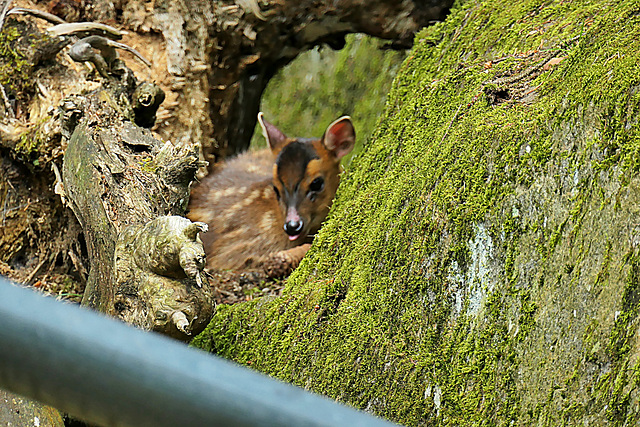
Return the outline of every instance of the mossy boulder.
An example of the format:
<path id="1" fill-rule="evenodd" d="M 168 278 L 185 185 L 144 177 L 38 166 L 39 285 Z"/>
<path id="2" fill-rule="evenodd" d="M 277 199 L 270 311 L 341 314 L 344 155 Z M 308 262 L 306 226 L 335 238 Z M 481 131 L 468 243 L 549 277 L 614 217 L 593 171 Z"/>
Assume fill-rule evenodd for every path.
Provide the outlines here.
<path id="1" fill-rule="evenodd" d="M 640 363 L 639 322 L 640 282 L 640 3 L 629 1 L 548 2 L 492 0 L 459 4 L 446 20 L 422 31 L 396 78 L 384 112 L 368 142 L 345 176 L 329 218 L 299 269 L 290 277 L 282 297 L 220 307 L 208 329 L 197 339 L 195 345 L 290 382 L 408 425 L 636 425 L 640 420 L 638 386 Z"/>

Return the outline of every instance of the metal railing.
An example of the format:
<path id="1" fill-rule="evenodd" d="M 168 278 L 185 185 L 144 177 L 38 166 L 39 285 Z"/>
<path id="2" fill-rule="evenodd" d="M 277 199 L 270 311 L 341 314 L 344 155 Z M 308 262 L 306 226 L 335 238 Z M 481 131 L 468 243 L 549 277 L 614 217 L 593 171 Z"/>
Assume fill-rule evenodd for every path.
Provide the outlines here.
<path id="1" fill-rule="evenodd" d="M 92 423 L 109 426 L 208 426 L 221 425 L 244 426 L 391 426 L 389 422 L 279 381 L 159 335 L 142 331 L 84 308 L 45 297 L 33 291 L 16 286 L 0 277 L 0 388 L 35 399 Z"/>

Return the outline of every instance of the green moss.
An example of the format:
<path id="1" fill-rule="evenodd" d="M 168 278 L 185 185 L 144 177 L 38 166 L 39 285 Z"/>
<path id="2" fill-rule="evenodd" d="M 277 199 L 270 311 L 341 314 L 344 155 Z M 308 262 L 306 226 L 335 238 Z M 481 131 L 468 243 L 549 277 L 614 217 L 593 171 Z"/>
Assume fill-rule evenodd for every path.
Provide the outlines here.
<path id="1" fill-rule="evenodd" d="M 384 111 L 365 149 L 355 158 L 342 183 L 329 218 L 300 268 L 291 276 L 281 298 L 222 308 L 196 344 L 275 376 L 409 425 L 553 425 L 636 421 L 638 365 L 631 355 L 637 353 L 636 243 L 630 236 L 640 203 L 638 104 L 637 88 L 640 84 L 640 20 L 635 3 L 610 1 L 572 2 L 525 1 L 507 5 L 496 1 L 461 3 L 446 20 L 422 31 L 398 72 Z"/>
<path id="2" fill-rule="evenodd" d="M 47 143 L 46 139 L 43 138 L 41 134 L 41 130 L 44 125 L 44 121 L 21 134 L 19 140 L 15 145 L 12 152 L 23 161 L 37 167 L 41 166 L 40 158 L 50 148 Z"/>
<path id="3" fill-rule="evenodd" d="M 20 136 L 20 142 L 16 145 L 16 149 L 23 153 L 29 153 L 36 149 L 38 144 L 37 143 L 37 138 L 36 138 L 25 133 Z"/>
<path id="4" fill-rule="evenodd" d="M 638 385 L 638 361 L 631 370 L 629 364 L 632 359 L 628 357 L 634 348 L 635 336 L 638 326 L 638 317 L 640 306 L 640 259 L 638 253 L 629 253 L 624 261 L 630 265 L 627 282 L 622 299 L 622 310 L 616 313 L 615 323 L 605 350 L 612 360 L 612 365 L 606 374 L 601 377 L 597 383 L 595 395 L 606 409 L 607 419 L 621 425 L 636 425 L 640 420 L 640 415 L 634 407 L 630 412 L 629 407 L 632 400 L 632 393 Z"/>
<path id="5" fill-rule="evenodd" d="M 23 53 L 19 50 L 15 44 L 20 35 L 17 28 L 6 26 L 0 34 L 0 82 L 10 93 L 17 94 L 27 90 L 33 85 L 33 81 L 30 77 L 31 66 Z"/>
<path id="6" fill-rule="evenodd" d="M 33 70 L 40 58 L 39 52 L 52 42 L 52 38 L 47 33 L 43 33 L 26 21 L 22 21 L 8 18 L 0 34 L 0 83 L 9 99 L 15 99 L 16 105 L 26 104 L 29 98 L 34 95 L 35 81 L 33 74 Z"/>
<path id="7" fill-rule="evenodd" d="M 158 167 L 157 163 L 151 158 L 143 158 L 138 162 L 138 166 L 139 164 L 141 170 L 148 173 L 154 173 L 157 171 Z"/>
<path id="8" fill-rule="evenodd" d="M 44 166 L 47 160 L 51 156 L 51 152 L 56 146 L 55 142 L 44 136 L 43 129 L 46 129 L 50 124 L 52 117 L 46 117 L 32 126 L 20 135 L 20 139 L 15 143 L 12 152 L 16 156 L 22 161 L 37 168 Z"/>

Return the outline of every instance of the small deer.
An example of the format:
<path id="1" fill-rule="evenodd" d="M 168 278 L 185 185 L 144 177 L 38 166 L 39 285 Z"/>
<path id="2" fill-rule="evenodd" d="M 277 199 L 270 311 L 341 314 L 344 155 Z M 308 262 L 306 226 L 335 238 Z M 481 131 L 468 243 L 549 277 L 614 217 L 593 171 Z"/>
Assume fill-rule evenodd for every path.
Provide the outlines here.
<path id="1" fill-rule="evenodd" d="M 188 216 L 191 220 L 208 223 L 210 231 L 202 236 L 207 258 L 207 267 L 218 269 L 245 269 L 258 267 L 275 259 L 290 263 L 288 270 L 295 268 L 308 249 L 312 239 L 326 217 L 339 184 L 340 160 L 353 149 L 355 141 L 355 131 L 349 116 L 341 117 L 329 125 L 321 139 L 289 138 L 275 126 L 264 119 L 263 114 L 259 113 L 258 120 L 270 148 L 259 151 L 245 153 L 220 164 L 192 192 Z"/>

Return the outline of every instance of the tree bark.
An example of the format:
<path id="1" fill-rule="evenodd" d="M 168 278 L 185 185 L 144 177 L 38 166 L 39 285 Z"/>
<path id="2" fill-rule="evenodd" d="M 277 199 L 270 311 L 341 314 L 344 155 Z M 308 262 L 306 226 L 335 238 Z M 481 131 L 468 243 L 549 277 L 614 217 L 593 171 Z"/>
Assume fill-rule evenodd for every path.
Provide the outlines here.
<path id="1" fill-rule="evenodd" d="M 65 154 L 63 173 L 64 194 L 81 225 L 87 241 L 91 267 L 83 300 L 84 304 L 145 329 L 152 329 L 185 340 L 205 327 L 213 311 L 210 289 L 203 271 L 205 253 L 197 233 L 205 232 L 206 228 L 175 215 L 183 215 L 189 195 L 189 186 L 198 167 L 197 153 L 194 146 L 174 146 L 171 142 L 163 143 L 128 121 L 122 121 L 127 112 L 108 107 L 117 103 L 110 92 L 98 91 L 94 95 L 81 99 L 82 105 L 70 106 L 82 116 L 71 136 Z"/>
<path id="2" fill-rule="evenodd" d="M 638 217 L 640 203 L 638 63 L 640 59 L 640 25 L 635 4 L 602 0 L 591 4 L 521 3 L 516 7 L 502 0 L 460 5 L 442 24 L 421 31 L 393 86 L 385 112 L 371 140 L 344 177 L 330 216 L 303 262 L 288 282 L 282 297 L 221 308 L 195 344 L 269 374 L 408 425 L 635 425 L 640 421 L 638 385 L 640 259 Z"/>

